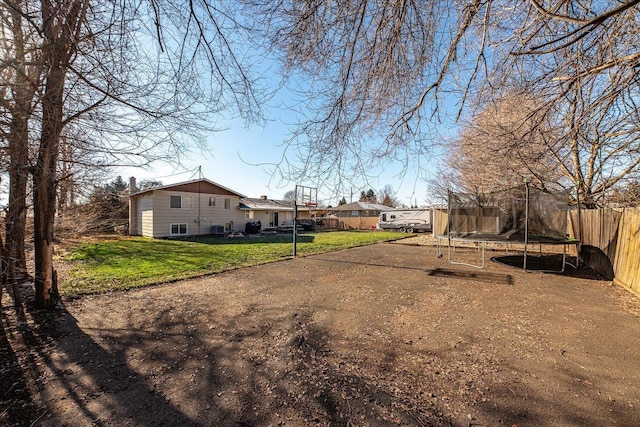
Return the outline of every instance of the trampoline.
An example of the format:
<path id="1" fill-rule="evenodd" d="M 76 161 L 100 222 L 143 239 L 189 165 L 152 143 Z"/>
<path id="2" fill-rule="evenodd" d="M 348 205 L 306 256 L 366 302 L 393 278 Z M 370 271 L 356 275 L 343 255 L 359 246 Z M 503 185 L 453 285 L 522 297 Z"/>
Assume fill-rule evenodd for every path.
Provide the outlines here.
<path id="1" fill-rule="evenodd" d="M 449 192 L 447 207 L 447 224 L 445 233 L 437 236 L 438 258 L 443 256 L 443 247 L 447 246 L 447 258 L 449 263 L 484 269 L 486 262 L 486 251 L 488 247 L 504 246 L 507 252 L 514 246 L 522 247 L 523 269 L 527 271 L 527 256 L 542 257 L 542 246 L 562 246 L 562 262 L 560 270 L 543 269 L 535 271 L 554 272 L 564 272 L 566 265 L 578 269 L 579 255 L 575 255 L 575 263 L 568 261 L 568 249 L 573 245 L 576 249 L 576 254 L 579 254 L 580 239 L 571 239 L 567 233 L 567 214 L 569 203 L 569 192 L 554 193 L 530 190 L 528 180 L 523 186 L 500 192 L 474 194 Z M 475 264 L 456 260 L 452 257 L 460 247 L 468 248 L 470 243 L 479 253 L 479 262 Z M 538 256 L 533 253 L 534 248 L 538 248 Z"/>

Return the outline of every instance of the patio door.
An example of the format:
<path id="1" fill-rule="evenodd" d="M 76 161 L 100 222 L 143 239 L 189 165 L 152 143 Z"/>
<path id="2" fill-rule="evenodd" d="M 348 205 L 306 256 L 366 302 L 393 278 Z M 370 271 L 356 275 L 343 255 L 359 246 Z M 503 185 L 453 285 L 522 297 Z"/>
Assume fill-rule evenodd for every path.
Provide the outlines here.
<path id="1" fill-rule="evenodd" d="M 279 225 L 278 222 L 278 212 L 270 212 L 269 215 L 270 224 L 268 225 L 271 227 L 276 227 Z"/>

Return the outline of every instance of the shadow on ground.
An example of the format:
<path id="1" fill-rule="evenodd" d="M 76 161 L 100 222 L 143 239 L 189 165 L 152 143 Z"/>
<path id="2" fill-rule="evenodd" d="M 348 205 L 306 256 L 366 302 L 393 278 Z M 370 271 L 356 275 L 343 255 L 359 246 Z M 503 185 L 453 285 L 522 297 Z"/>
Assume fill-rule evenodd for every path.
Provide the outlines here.
<path id="1" fill-rule="evenodd" d="M 583 263 L 576 265 L 576 258 L 567 256 L 565 264 L 563 267 L 563 258 L 562 254 L 544 254 L 542 255 L 528 255 L 526 258 L 526 269 L 530 272 L 542 272 L 589 280 L 608 280 L 594 271 Z M 492 261 L 520 269 L 524 268 L 524 255 L 503 255 L 501 256 L 495 256 L 491 258 Z"/>
<path id="2" fill-rule="evenodd" d="M 29 353 L 23 351 L 22 358 L 17 354 L 10 342 L 24 341 L 19 337 L 22 333 L 15 322 L 8 322 L 9 317 L 15 319 L 16 313 L 10 313 L 14 308 L 3 307 L 0 325 L 0 425 L 15 426 L 31 426 L 32 420 L 44 411 L 36 405 L 31 395 L 37 391 L 29 387 L 28 378 L 28 372 L 38 372 L 33 359 L 28 357 Z M 38 343 L 31 343 L 26 345 L 38 352 Z M 33 418 L 24 416 L 26 414 L 34 414 Z"/>
<path id="3" fill-rule="evenodd" d="M 640 322 L 620 308 L 599 283 L 520 272 L 505 274 L 501 265 L 482 271 L 449 268 L 445 261 L 437 258 L 434 250 L 396 245 L 374 245 L 327 254 L 307 257 L 229 272 L 203 279 L 78 299 L 53 315 L 35 313 L 33 326 L 24 329 L 5 315 L 0 343 L 3 349 L 3 381 L 26 385 L 34 400 L 9 391 L 1 400 L 2 421 L 9 425 L 70 426 L 173 425 L 190 426 L 347 425 L 370 426 L 531 425 L 602 425 L 635 426 L 640 412 L 637 400 L 640 375 L 634 365 L 620 361 L 634 360 Z M 23 404 L 27 411 L 13 410 Z"/>
<path id="4" fill-rule="evenodd" d="M 163 310 L 147 320 L 153 328 L 130 327 L 122 329 L 108 328 L 85 331 L 79 328 L 75 318 L 64 310 L 58 312 L 56 322 L 39 324 L 40 332 L 55 336 L 55 341 L 33 335 L 30 348 L 45 365 L 25 374 L 30 377 L 37 373 L 43 409 L 25 412 L 14 411 L 6 419 L 7 425 L 72 426 L 96 425 L 100 426 L 139 425 L 222 426 L 286 425 L 339 425 L 351 420 L 361 425 L 433 425 L 448 422 L 443 410 L 421 407 L 401 396 L 383 379 L 358 375 L 350 359 L 334 359 L 327 341 L 327 331 L 313 326 L 312 313 L 299 311 L 283 318 L 279 310 L 261 314 L 265 327 L 257 327 L 249 310 L 227 321 L 227 328 L 203 328 L 190 317 L 184 318 L 171 310 Z M 13 396 L 13 402 L 28 406 L 32 400 L 24 396 Z"/>
<path id="5" fill-rule="evenodd" d="M 509 274 L 503 274 L 494 272 L 484 271 L 477 269 L 458 269 L 432 268 L 409 266 L 362 261 L 341 260 L 334 258 L 324 258 L 321 256 L 315 256 L 313 260 L 327 262 L 338 264 L 353 264 L 362 266 L 379 267 L 407 270 L 412 270 L 426 273 L 427 275 L 437 277 L 444 277 L 470 279 L 492 283 L 514 285 L 514 277 Z"/>

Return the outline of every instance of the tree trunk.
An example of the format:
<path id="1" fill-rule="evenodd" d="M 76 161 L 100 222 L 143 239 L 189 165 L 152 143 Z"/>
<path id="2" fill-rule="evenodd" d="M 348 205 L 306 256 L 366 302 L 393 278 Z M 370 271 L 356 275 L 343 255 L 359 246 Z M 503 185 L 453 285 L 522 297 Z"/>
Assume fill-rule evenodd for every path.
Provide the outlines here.
<path id="1" fill-rule="evenodd" d="M 89 0 L 78 0 L 58 1 L 54 4 L 49 0 L 42 0 L 41 4 L 44 35 L 43 55 L 45 86 L 42 101 L 42 122 L 38 161 L 34 171 L 34 231 L 36 308 L 53 308 L 59 299 L 56 276 L 53 264 L 54 236 L 54 226 L 56 206 L 57 164 L 59 156 L 60 140 L 63 124 L 63 112 L 64 88 L 69 62 L 74 56 L 77 41 L 80 37 L 81 26 L 85 18 Z"/>
<path id="2" fill-rule="evenodd" d="M 28 159 L 27 138 L 26 134 L 27 122 L 26 118 L 20 123 L 20 127 L 24 133 L 20 134 L 15 130 L 18 126 L 12 126 L 13 133 L 10 139 L 10 152 L 11 158 L 9 172 L 9 197 L 6 218 L 6 252 L 8 258 L 4 261 L 11 266 L 11 272 L 13 276 L 8 280 L 20 280 L 28 277 L 26 266 L 25 245 L 27 209 L 26 199 L 28 175 L 27 165 Z"/>
<path id="3" fill-rule="evenodd" d="M 46 90 L 43 102 L 43 110 L 42 133 L 38 162 L 34 174 L 34 233 L 36 308 L 52 308 L 60 296 L 53 280 L 54 272 L 53 267 L 54 227 L 56 200 L 56 172 L 58 139 L 61 131 L 62 103 L 62 92 L 61 88 L 64 83 L 64 74 L 60 75 L 60 70 L 51 70 L 47 78 Z"/>
<path id="4" fill-rule="evenodd" d="M 6 269 L 3 273 L 9 274 L 8 281 L 13 282 L 25 279 L 28 275 L 26 267 L 25 245 L 27 209 L 27 189 L 29 158 L 29 122 L 32 112 L 31 104 L 34 97 L 38 72 L 37 65 L 26 66 L 28 61 L 33 62 L 33 58 L 27 59 L 24 40 L 22 16 L 19 11 L 23 7 L 18 1 L 16 7 L 11 9 L 11 33 L 13 37 L 13 44 L 15 73 L 13 77 L 12 88 L 14 103 L 10 109 L 11 119 L 9 126 L 8 145 L 8 151 L 10 159 L 9 170 L 9 195 L 5 225 L 6 236 L 3 257 Z"/>
<path id="5" fill-rule="evenodd" d="M 42 132 L 39 149 L 38 162 L 34 172 L 34 231 L 36 308 L 52 308 L 56 303 L 59 297 L 58 290 L 54 285 L 53 254 L 54 241 L 53 243 L 56 200 L 56 175 L 59 140 L 62 128 L 63 88 L 66 74 L 62 64 L 58 59 L 60 53 L 54 44 L 48 48 L 53 52 L 46 52 L 50 60 L 47 71 L 45 91 L 42 103 L 43 112 L 42 123 Z"/>
<path id="6" fill-rule="evenodd" d="M 42 119 L 41 134 L 37 164 L 34 171 L 33 180 L 35 278 L 36 308 L 53 308 L 59 298 L 58 290 L 54 285 L 53 254 L 54 242 L 53 243 L 56 200 L 56 177 L 59 141 L 62 130 L 64 85 L 66 76 L 66 54 L 64 46 L 64 36 L 59 33 L 60 27 L 56 28 L 55 11 L 50 2 L 44 1 L 42 5 L 43 20 L 45 23 L 44 70 L 46 82 L 42 102 Z"/>
<path id="7" fill-rule="evenodd" d="M 5 265 L 6 265 L 4 256 L 5 248 L 2 241 L 2 237 L 0 233 L 0 252 L 3 254 L 0 258 L 0 307 L 2 307 L 2 299 L 7 281 L 6 280 L 7 276 L 5 270 Z"/>

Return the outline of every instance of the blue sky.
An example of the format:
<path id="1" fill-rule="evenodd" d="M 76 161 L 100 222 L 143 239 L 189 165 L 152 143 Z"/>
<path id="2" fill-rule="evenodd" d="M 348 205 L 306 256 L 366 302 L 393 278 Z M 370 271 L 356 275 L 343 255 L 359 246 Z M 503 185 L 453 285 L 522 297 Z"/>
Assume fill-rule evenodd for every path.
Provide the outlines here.
<path id="1" fill-rule="evenodd" d="M 165 185 L 194 179 L 200 166 L 204 177 L 250 197 L 266 195 L 270 198 L 279 199 L 288 191 L 294 189 L 296 184 L 314 186 L 314 182 L 289 182 L 272 173 L 273 168 L 268 165 L 281 162 L 284 152 L 283 143 L 291 134 L 291 124 L 303 121 L 298 119 L 308 111 L 293 112 L 311 103 L 303 97 L 309 83 L 306 77 L 293 73 L 281 88 L 281 64 L 274 54 L 262 49 L 258 44 L 241 40 L 233 47 L 240 52 L 238 57 L 252 59 L 251 67 L 261 81 L 266 92 L 280 88 L 264 109 L 265 126 L 254 125 L 248 128 L 241 119 L 217 122 L 215 126 L 227 129 L 203 136 L 208 150 L 201 152 L 197 147 L 180 160 L 181 166 L 164 163 L 158 163 L 146 169 L 138 168 L 120 168 L 113 171 L 112 178 L 120 174 L 125 180 L 131 175 L 139 179 L 157 179 Z M 393 188 L 397 200 L 406 205 L 417 204 L 421 206 L 435 201 L 429 198 L 427 179 L 432 179 L 436 173 L 438 157 L 433 155 L 428 158 L 414 159 L 407 165 L 400 161 L 388 160 L 367 171 L 370 178 L 365 183 L 363 179 L 351 180 L 362 183 L 360 187 L 345 190 L 344 194 L 336 194 L 333 188 L 318 188 L 319 203 L 326 205 L 336 205 L 340 198 L 358 200 L 361 191 L 372 189 L 377 192 L 388 184 Z M 440 132 L 442 128 L 447 135 L 454 132 L 448 127 L 430 124 Z M 290 152 L 286 157 L 289 162 L 294 160 Z"/>
<path id="2" fill-rule="evenodd" d="M 284 154 L 282 143 L 291 135 L 291 124 L 299 121 L 297 114 L 305 114 L 305 110 L 295 114 L 287 105 L 299 109 L 309 101 L 301 98 L 307 81 L 295 79 L 292 85 L 297 87 L 298 91 L 281 88 L 264 108 L 265 126 L 255 125 L 247 128 L 241 119 L 220 122 L 215 124 L 225 130 L 204 135 L 207 150 L 203 152 L 195 148 L 180 160 L 181 166 L 164 163 L 157 163 L 148 168 L 119 168 L 112 171 L 112 178 L 119 175 L 125 179 L 134 175 L 138 180 L 155 179 L 167 184 L 185 181 L 197 177 L 197 171 L 200 166 L 204 177 L 250 197 L 265 195 L 274 199 L 282 198 L 287 191 L 294 189 L 296 184 L 314 186 L 311 182 L 289 182 L 272 173 L 272 168 L 268 165 L 280 162 Z M 335 195 L 331 188 L 319 188 L 319 201 L 325 205 L 336 205 L 340 198 L 358 200 L 361 191 L 372 189 L 377 192 L 387 185 L 391 185 L 399 202 L 408 205 L 416 204 L 423 205 L 433 201 L 429 199 L 426 179 L 432 178 L 436 170 L 437 157 L 433 156 L 414 161 L 407 165 L 400 161 L 386 161 L 368 171 L 371 178 L 359 188 L 355 188 L 342 194 Z M 268 54 L 253 50 L 252 46 L 241 46 L 248 49 L 249 56 L 259 58 L 255 65 L 259 74 L 265 79 L 267 92 L 270 86 L 280 84 L 279 62 Z M 287 161 L 294 161 L 289 153 Z"/>
<path id="3" fill-rule="evenodd" d="M 195 149 L 181 160 L 182 166 L 177 167 L 164 163 L 158 163 L 147 169 L 137 168 L 120 168 L 113 171 L 113 176 L 121 175 L 126 181 L 130 175 L 139 179 L 158 179 L 165 185 L 189 180 L 197 177 L 197 171 L 200 166 L 204 177 L 239 192 L 249 197 L 258 197 L 262 194 L 274 199 L 282 198 L 285 192 L 293 189 L 296 184 L 313 185 L 305 182 L 298 183 L 281 180 L 280 176 L 273 175 L 268 164 L 279 162 L 283 154 L 282 142 L 288 136 L 292 114 L 284 110 L 269 109 L 266 113 L 268 121 L 264 127 L 256 125 L 246 128 L 241 120 L 226 123 L 227 129 L 207 135 L 206 144 L 209 151 L 201 152 Z M 424 173 L 419 175 L 416 171 L 418 165 L 409 165 L 408 171 L 402 177 L 403 163 L 390 161 L 384 163 L 375 170 L 371 170 L 371 175 L 378 176 L 371 181 L 368 188 L 353 188 L 353 201 L 357 200 L 361 191 L 370 188 L 377 192 L 389 183 L 395 191 L 397 199 L 408 206 L 414 203 L 421 205 L 427 204 L 427 184 L 424 180 Z M 331 195 L 331 189 L 319 188 L 319 199 L 326 205 L 336 205 L 339 199 Z M 426 167 L 435 173 L 435 165 Z M 343 194 L 348 202 L 351 194 Z M 423 167 L 427 160 L 421 159 Z"/>

